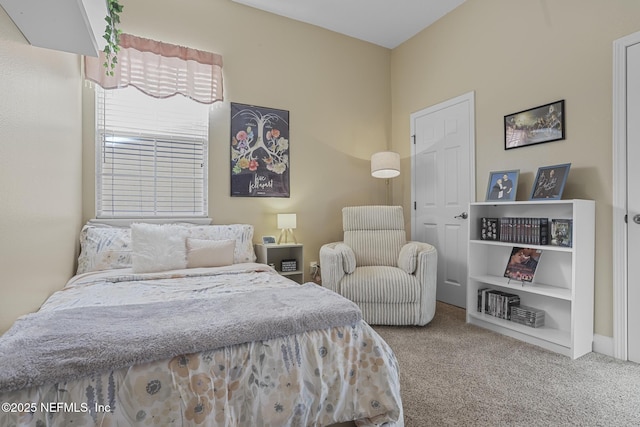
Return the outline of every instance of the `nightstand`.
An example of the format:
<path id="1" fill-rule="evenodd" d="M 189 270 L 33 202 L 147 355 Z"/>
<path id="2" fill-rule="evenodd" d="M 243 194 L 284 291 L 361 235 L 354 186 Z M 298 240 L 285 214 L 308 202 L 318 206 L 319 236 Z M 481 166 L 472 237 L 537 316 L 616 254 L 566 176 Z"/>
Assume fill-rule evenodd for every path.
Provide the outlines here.
<path id="1" fill-rule="evenodd" d="M 303 244 L 255 244 L 254 247 L 258 263 L 269 264 L 273 264 L 278 273 L 300 284 L 304 283 Z M 283 266 L 281 262 L 295 260 L 295 270 L 291 271 L 283 271 Z"/>

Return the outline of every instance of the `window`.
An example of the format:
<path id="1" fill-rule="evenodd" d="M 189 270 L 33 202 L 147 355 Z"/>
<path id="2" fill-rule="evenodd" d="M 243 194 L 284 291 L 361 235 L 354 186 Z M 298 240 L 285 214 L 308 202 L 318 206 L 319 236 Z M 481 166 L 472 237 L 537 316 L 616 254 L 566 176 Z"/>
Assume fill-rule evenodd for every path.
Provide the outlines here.
<path id="1" fill-rule="evenodd" d="M 133 87 L 106 90 L 96 86 L 96 218 L 206 217 L 208 212 L 207 197 L 208 106 L 179 95 L 164 99 L 155 98 L 144 94 Z"/>

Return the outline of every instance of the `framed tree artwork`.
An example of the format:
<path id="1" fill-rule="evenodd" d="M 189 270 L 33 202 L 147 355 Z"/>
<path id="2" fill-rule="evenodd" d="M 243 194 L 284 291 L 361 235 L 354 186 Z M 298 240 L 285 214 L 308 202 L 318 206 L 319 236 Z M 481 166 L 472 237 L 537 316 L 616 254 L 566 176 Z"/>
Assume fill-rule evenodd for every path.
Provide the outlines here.
<path id="1" fill-rule="evenodd" d="M 290 197 L 289 111 L 236 103 L 231 103 L 231 141 L 230 145 L 231 187 L 231 196 L 240 197 Z"/>

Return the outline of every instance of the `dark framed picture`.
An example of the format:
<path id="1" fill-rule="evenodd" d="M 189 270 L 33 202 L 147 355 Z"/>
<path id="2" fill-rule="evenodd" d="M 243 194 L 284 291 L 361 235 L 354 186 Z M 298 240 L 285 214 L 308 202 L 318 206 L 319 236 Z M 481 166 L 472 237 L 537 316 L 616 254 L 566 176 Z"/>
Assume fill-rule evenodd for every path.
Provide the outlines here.
<path id="1" fill-rule="evenodd" d="M 230 145 L 231 179 L 231 197 L 290 197 L 290 157 L 289 134 L 289 111 L 242 104 L 231 102 L 231 141 Z"/>
<path id="2" fill-rule="evenodd" d="M 539 168 L 533 185 L 530 200 L 546 199 L 547 200 L 560 200 L 562 196 L 563 191 L 570 169 L 571 163 L 542 167 Z"/>
<path id="3" fill-rule="evenodd" d="M 504 134 L 505 150 L 537 144 L 565 139 L 565 101 L 562 100 L 508 115 L 504 117 Z"/>
<path id="4" fill-rule="evenodd" d="M 494 171 L 489 173 L 489 180 L 487 188 L 486 201 L 516 201 L 516 196 L 517 186 L 519 175 L 519 170 L 510 170 L 508 171 Z"/>
<path id="5" fill-rule="evenodd" d="M 551 245 L 568 247 L 572 247 L 572 233 L 573 229 L 572 224 L 572 219 L 551 219 Z"/>

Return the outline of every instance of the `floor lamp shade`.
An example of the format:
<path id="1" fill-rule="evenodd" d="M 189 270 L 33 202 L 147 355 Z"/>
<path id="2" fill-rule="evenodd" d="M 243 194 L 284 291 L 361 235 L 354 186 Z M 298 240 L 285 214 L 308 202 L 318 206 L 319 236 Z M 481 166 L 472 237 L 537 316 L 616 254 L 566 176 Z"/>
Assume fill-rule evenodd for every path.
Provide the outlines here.
<path id="1" fill-rule="evenodd" d="M 371 173 L 374 178 L 393 178 L 400 175 L 400 155 L 397 153 L 389 151 L 384 151 L 373 154 L 371 158 Z"/>

